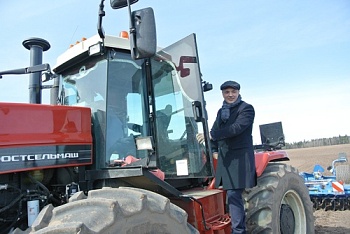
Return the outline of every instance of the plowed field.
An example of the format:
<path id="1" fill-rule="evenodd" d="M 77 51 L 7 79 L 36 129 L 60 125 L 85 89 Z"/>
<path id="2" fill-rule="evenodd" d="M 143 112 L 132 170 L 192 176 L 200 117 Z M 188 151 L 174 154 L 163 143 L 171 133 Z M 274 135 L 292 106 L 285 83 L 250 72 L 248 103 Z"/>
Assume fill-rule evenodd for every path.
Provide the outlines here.
<path id="1" fill-rule="evenodd" d="M 325 169 L 330 166 L 333 160 L 337 158 L 339 153 L 346 153 L 348 157 L 348 160 L 350 160 L 350 143 L 345 145 L 328 146 L 298 149 L 287 150 L 288 156 L 289 154 L 290 161 L 286 163 L 298 168 L 299 172 L 312 172 L 313 168 L 315 164 L 319 164 Z M 338 234 L 342 233 L 346 234 L 350 233 L 350 210 L 342 211 L 325 211 L 319 210 L 314 212 L 315 220 L 315 233 L 322 234 Z M 331 175 L 329 172 L 324 175 Z"/>

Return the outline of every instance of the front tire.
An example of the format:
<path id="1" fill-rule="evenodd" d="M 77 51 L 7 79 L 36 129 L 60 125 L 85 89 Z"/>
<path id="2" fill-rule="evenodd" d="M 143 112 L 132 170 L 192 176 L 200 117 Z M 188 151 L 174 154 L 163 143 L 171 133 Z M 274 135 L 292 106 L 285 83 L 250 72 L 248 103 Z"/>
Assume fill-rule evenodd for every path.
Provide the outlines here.
<path id="1" fill-rule="evenodd" d="M 308 191 L 304 181 L 295 168 L 285 164 L 279 163 L 269 163 L 264 172 L 258 179 L 258 185 L 252 189 L 246 190 L 244 197 L 246 201 L 247 222 L 248 233 L 270 233 L 277 234 L 314 233 L 314 228 L 313 205 L 310 199 Z"/>
<path id="2" fill-rule="evenodd" d="M 69 203 L 55 208 L 51 205 L 47 206 L 40 212 L 38 217 L 33 224 L 30 233 L 93 233 L 114 233 L 127 234 L 150 233 L 199 233 L 192 226 L 187 223 L 187 213 L 183 210 L 170 202 L 169 199 L 153 192 L 141 189 L 123 187 L 125 188 L 106 188 L 89 191 L 87 198 L 82 192 L 77 193 L 71 198 Z"/>

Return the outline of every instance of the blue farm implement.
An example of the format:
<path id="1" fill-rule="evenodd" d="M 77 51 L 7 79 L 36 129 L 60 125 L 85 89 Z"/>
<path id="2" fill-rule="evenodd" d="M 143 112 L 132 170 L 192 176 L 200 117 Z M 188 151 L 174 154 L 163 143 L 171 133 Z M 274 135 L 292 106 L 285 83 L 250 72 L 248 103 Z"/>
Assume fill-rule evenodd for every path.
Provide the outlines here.
<path id="1" fill-rule="evenodd" d="M 333 160 L 332 165 L 327 168 L 332 174 L 331 176 L 323 175 L 324 171 L 323 167 L 319 165 L 315 165 L 312 173 L 303 172 L 299 174 L 305 179 L 305 184 L 308 188 L 310 197 L 316 210 L 320 209 L 329 210 L 350 210 L 350 165 L 347 163 L 348 161 L 345 153 L 340 153 L 337 159 Z"/>

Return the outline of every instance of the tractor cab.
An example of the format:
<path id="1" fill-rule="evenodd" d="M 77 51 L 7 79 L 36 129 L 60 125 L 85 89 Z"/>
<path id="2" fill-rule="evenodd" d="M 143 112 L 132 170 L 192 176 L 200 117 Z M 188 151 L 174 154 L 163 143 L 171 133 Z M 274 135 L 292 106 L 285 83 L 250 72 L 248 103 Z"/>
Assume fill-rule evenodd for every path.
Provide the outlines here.
<path id="1" fill-rule="evenodd" d="M 128 39 L 106 35 L 102 44 L 100 37 L 96 36 L 86 40 L 71 48 L 58 58 L 58 63 L 54 70 L 59 80 L 58 103 L 62 105 L 90 107 L 92 114 L 92 124 L 94 144 L 94 156 L 92 170 L 122 168 L 140 166 L 144 168 L 159 169 L 163 174 L 166 180 L 186 180 L 201 179 L 211 177 L 213 172 L 209 149 L 205 146 L 198 143 L 195 136 L 200 132 L 207 134 L 206 117 L 203 93 L 196 46 L 195 35 L 192 34 L 171 46 L 160 50 L 157 54 L 150 58 L 136 60 L 132 59 L 128 46 Z M 175 182 L 183 187 L 186 183 Z M 93 50 L 95 54 L 91 55 Z"/>

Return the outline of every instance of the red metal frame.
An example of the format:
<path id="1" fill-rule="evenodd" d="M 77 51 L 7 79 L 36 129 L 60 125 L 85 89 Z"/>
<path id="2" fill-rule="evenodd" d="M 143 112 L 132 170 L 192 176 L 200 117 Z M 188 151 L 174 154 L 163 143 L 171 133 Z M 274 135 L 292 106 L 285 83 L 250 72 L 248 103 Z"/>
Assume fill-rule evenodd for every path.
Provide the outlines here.
<path id="1" fill-rule="evenodd" d="M 188 216 L 188 222 L 192 225 L 202 234 L 220 234 L 231 233 L 231 220 L 227 214 L 225 214 L 225 193 L 223 190 L 213 189 L 208 190 L 204 188 L 202 189 L 196 189 L 185 191 L 182 193 L 188 197 L 192 197 L 196 200 L 187 201 L 177 200 L 172 200 L 173 203 L 179 206 L 187 212 Z M 203 213 L 204 215 L 204 221 L 203 218 Z"/>

